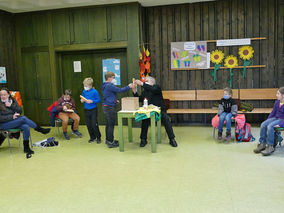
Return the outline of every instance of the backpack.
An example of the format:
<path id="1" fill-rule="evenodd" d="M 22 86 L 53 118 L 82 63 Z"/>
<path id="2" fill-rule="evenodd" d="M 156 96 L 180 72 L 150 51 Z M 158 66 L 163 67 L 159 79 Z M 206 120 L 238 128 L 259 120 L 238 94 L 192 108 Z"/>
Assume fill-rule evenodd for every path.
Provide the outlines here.
<path id="1" fill-rule="evenodd" d="M 235 135 L 237 143 L 238 142 L 247 142 L 254 141 L 255 139 L 252 134 L 251 131 L 251 125 L 248 123 L 244 123 L 246 124 L 242 127 L 244 128 L 239 129 L 238 124 L 236 127 Z"/>

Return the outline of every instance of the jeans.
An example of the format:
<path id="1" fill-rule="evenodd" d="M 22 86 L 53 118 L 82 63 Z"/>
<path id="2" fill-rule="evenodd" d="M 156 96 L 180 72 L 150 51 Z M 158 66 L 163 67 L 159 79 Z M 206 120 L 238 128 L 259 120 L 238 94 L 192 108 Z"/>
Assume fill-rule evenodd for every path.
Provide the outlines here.
<path id="1" fill-rule="evenodd" d="M 223 127 L 225 119 L 226 121 L 226 126 L 227 132 L 231 132 L 231 123 L 232 113 L 224 112 L 223 113 L 222 112 L 220 116 L 219 114 L 219 126 L 218 128 L 219 132 L 223 132 Z"/>
<path id="2" fill-rule="evenodd" d="M 85 109 L 85 119 L 87 127 L 90 137 L 91 140 L 98 139 L 102 138 L 101 137 L 101 134 L 99 128 L 97 118 L 97 108 L 93 108 L 95 109 L 89 109 L 91 110 Z"/>
<path id="3" fill-rule="evenodd" d="M 261 123 L 260 135 L 259 142 L 262 143 L 268 143 L 269 145 L 273 145 L 274 143 L 274 135 L 275 131 L 274 130 L 274 126 L 280 124 L 283 120 L 284 119 L 270 118 Z"/>
<path id="4" fill-rule="evenodd" d="M 165 127 L 168 137 L 170 140 L 175 138 L 169 116 L 167 114 L 165 111 L 161 111 L 161 120 Z M 151 118 L 142 120 L 142 124 L 140 138 L 146 140 L 147 138 L 148 128 L 150 124 L 150 119 Z"/>
<path id="5" fill-rule="evenodd" d="M 116 111 L 115 107 L 109 106 L 103 106 L 103 111 L 105 116 L 106 124 L 105 132 L 106 136 L 106 140 L 110 142 L 112 142 L 114 141 L 114 137 L 113 135 L 115 123 L 116 117 Z"/>
<path id="6" fill-rule="evenodd" d="M 13 129 L 18 128 L 22 130 L 23 132 L 23 137 L 24 141 L 25 141 L 29 140 L 30 136 L 30 127 L 32 128 L 36 128 L 37 126 L 33 121 L 29 119 L 25 116 L 21 116 L 21 117 L 15 119 L 4 123 L 0 124 L 0 129 L 5 130 Z"/>

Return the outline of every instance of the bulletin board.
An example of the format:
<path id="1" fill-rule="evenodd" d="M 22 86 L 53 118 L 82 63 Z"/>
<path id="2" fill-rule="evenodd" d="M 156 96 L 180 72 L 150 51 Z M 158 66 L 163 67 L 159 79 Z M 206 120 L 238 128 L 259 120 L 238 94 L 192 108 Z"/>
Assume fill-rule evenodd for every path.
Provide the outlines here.
<path id="1" fill-rule="evenodd" d="M 171 69 L 207 69 L 208 67 L 208 63 L 210 67 L 210 55 L 208 60 L 207 47 L 207 42 L 205 41 L 193 41 L 191 42 L 171 42 Z M 208 62 L 209 59 L 209 64 Z"/>

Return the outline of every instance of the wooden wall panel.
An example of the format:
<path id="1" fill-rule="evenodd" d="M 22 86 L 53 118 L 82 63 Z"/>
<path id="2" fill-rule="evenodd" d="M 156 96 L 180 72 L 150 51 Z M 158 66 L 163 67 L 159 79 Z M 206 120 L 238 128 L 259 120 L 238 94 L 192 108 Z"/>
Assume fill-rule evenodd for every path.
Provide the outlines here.
<path id="1" fill-rule="evenodd" d="M 160 84 L 163 90 L 196 89 L 221 89 L 229 85 L 228 80 L 229 74 L 229 70 L 219 70 L 217 74 L 217 81 L 214 83 L 209 70 L 171 71 L 170 66 L 170 53 L 169 48 L 171 42 L 225 39 L 261 37 L 266 37 L 266 40 L 256 41 L 252 41 L 252 45 L 254 49 L 254 57 L 252 60 L 252 65 L 264 64 L 267 68 L 247 69 L 245 80 L 241 77 L 240 69 L 233 70 L 234 75 L 233 78 L 232 88 L 271 88 L 284 86 L 284 64 L 283 60 L 284 56 L 283 32 L 284 24 L 283 17 L 284 11 L 284 0 L 218 0 L 220 1 L 188 4 L 152 7 L 145 8 L 146 12 L 146 36 L 152 56 L 152 73 Z M 191 108 L 206 107 L 210 107 L 213 102 L 182 102 L 180 103 L 172 103 L 172 105 L 181 108 L 187 107 Z M 183 122 L 199 122 L 202 118 L 197 115 L 172 116 L 174 121 Z M 227 55 L 232 54 L 238 56 L 239 65 L 243 65 L 243 60 L 239 60 L 238 47 L 218 47 Z M 254 101 L 253 104 L 257 107 L 272 107 L 273 101 Z M 253 115 L 251 120 L 258 121 L 264 118 L 260 115 Z M 208 43 L 208 51 L 216 49 L 215 43 Z M 207 118 L 207 122 L 211 120 Z"/>
<path id="2" fill-rule="evenodd" d="M 15 59 L 15 35 L 14 22 L 13 15 L 9 13 L 0 11 L 0 66 L 2 67 L 6 67 L 7 80 L 7 84 L 1 84 L 1 87 L 7 87 L 12 90 L 17 90 L 19 89 L 18 84 L 18 73 L 16 72 Z"/>

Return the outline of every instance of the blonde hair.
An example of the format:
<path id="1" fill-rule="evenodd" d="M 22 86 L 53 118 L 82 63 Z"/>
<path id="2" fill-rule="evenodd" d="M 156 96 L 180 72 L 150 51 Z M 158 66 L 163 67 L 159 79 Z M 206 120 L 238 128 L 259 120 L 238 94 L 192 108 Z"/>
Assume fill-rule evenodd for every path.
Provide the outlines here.
<path id="1" fill-rule="evenodd" d="M 83 84 L 92 85 L 93 85 L 93 79 L 90 77 L 84 79 Z"/>
<path id="2" fill-rule="evenodd" d="M 110 71 L 109 71 L 105 73 L 105 80 L 109 80 L 107 79 L 110 78 L 116 75 L 112 72 Z"/>
<path id="3" fill-rule="evenodd" d="M 233 94 L 232 89 L 228 87 L 226 87 L 225 89 L 224 87 L 224 92 L 226 92 L 230 95 L 232 96 Z"/>

